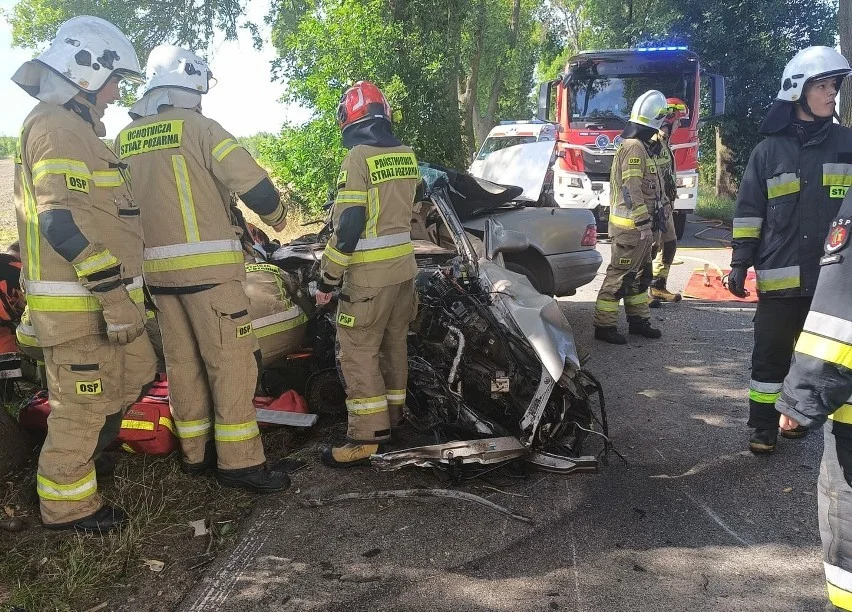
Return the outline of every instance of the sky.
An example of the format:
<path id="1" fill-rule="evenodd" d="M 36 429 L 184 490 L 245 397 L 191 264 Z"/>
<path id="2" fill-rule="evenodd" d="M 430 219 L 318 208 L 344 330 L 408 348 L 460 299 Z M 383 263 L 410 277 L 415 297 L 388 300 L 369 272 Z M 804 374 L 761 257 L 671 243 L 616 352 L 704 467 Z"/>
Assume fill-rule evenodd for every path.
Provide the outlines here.
<path id="1" fill-rule="evenodd" d="M 308 119 L 309 113 L 303 109 L 286 105 L 278 101 L 285 91 L 285 86 L 277 82 L 271 82 L 270 63 L 275 57 L 275 52 L 268 43 L 269 33 L 267 28 L 262 33 L 267 43 L 262 51 L 254 50 L 249 32 L 240 30 L 240 40 L 226 42 L 220 37 L 209 53 L 200 52 L 207 60 L 218 82 L 203 99 L 204 114 L 216 120 L 235 136 L 246 136 L 261 132 L 277 133 L 285 121 L 299 123 Z M 9 79 L 20 65 L 33 57 L 33 50 L 11 48 L 11 26 L 0 17 L 0 95 L 3 111 L 0 115 L 0 135 L 16 136 L 24 119 L 37 102 Z M 104 119 L 108 137 L 113 138 L 129 121 L 126 108 L 111 106 L 106 113 Z M 260 25 L 268 6 L 268 2 L 249 2 L 249 18 Z M 0 9 L 12 9 L 15 0 L 0 0 Z M 140 58 L 140 63 L 144 66 L 146 58 Z"/>

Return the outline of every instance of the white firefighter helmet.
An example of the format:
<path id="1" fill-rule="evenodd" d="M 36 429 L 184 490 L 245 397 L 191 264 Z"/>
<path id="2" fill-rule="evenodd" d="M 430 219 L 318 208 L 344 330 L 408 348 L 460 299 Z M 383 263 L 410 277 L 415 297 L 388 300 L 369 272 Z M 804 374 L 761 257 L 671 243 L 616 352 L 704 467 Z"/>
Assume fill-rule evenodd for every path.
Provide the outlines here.
<path id="1" fill-rule="evenodd" d="M 777 96 L 778 100 L 796 102 L 802 97 L 805 86 L 809 81 L 833 77 L 841 79 L 852 73 L 849 63 L 844 56 L 832 48 L 823 46 L 812 46 L 798 52 L 785 67 L 782 78 L 781 88 Z"/>
<path id="2" fill-rule="evenodd" d="M 133 46 L 126 36 L 113 24 L 101 18 L 92 16 L 78 16 L 67 21 L 61 25 L 49 47 L 37 57 L 36 61 L 47 66 L 80 89 L 89 93 L 99 92 L 114 74 L 124 79 L 142 82 L 142 70 Z"/>
<path id="3" fill-rule="evenodd" d="M 638 97 L 633 105 L 629 121 L 637 124 L 655 129 L 659 129 L 669 112 L 667 100 L 663 93 L 657 90 L 649 90 Z"/>
<path id="4" fill-rule="evenodd" d="M 212 74 L 206 61 L 197 55 L 190 51 L 174 45 L 160 45 L 151 50 L 146 67 L 147 82 L 145 89 L 146 94 L 155 89 L 164 87 L 184 89 L 196 93 L 204 94 L 208 92 Z"/>

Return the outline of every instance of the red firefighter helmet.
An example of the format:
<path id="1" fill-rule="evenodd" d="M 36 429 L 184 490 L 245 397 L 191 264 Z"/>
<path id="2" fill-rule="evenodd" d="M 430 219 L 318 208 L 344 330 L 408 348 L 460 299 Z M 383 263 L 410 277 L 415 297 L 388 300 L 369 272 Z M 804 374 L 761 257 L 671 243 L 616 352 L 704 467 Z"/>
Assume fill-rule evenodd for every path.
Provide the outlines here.
<path id="1" fill-rule="evenodd" d="M 378 118 L 391 122 L 391 108 L 380 89 L 372 83 L 367 81 L 358 81 L 344 93 L 338 105 L 337 114 L 337 121 L 342 131 L 352 124 L 369 119 Z"/>
<path id="2" fill-rule="evenodd" d="M 679 98 L 674 97 L 670 97 L 666 100 L 669 112 L 664 120 L 663 125 L 668 125 L 670 126 L 676 123 L 679 125 L 680 120 L 684 118 L 689 119 L 689 109 L 686 103 Z"/>

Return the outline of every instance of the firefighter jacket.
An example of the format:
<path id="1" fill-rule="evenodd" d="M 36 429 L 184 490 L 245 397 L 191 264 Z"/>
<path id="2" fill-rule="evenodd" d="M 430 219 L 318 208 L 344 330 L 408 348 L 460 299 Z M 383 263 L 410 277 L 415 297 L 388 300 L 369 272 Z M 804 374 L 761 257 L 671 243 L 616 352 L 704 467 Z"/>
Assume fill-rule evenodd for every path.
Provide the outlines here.
<path id="1" fill-rule="evenodd" d="M 340 284 L 345 273 L 347 282 L 364 287 L 384 287 L 404 282 L 416 276 L 416 266 L 410 234 L 413 202 L 417 184 L 420 179 L 416 158 L 412 150 L 405 146 L 380 147 L 368 145 L 357 145 L 349 151 L 343 162 L 337 182 L 337 191 L 332 216 L 334 232 L 325 249 L 322 259 L 321 290 L 327 290 Z"/>
<path id="2" fill-rule="evenodd" d="M 65 107 L 42 102 L 37 105 L 25 120 L 21 131 L 14 186 L 17 219 L 23 267 L 22 280 L 34 332 L 42 346 L 52 346 L 89 335 L 106 333 L 106 325 L 99 302 L 84 286 L 100 279 L 121 279 L 143 314 L 142 261 L 143 244 L 139 209 L 130 194 L 127 173 L 117 157 L 97 136 L 91 123 Z"/>
<path id="3" fill-rule="evenodd" d="M 652 218 L 661 202 L 663 187 L 661 175 L 658 171 L 660 158 L 651 154 L 646 146 L 640 139 L 627 138 L 617 149 L 613 161 L 610 180 L 611 189 L 610 198 L 609 233 L 613 238 L 626 232 L 634 232 L 645 227 L 650 228 Z"/>
<path id="4" fill-rule="evenodd" d="M 732 265 L 748 267 L 753 265 L 756 271 L 758 295 L 763 298 L 779 297 L 812 296 L 816 287 L 826 233 L 852 180 L 852 130 L 827 122 L 824 127 L 808 139 L 799 135 L 797 126 L 792 125 L 778 135 L 767 136 L 752 152 L 739 188 L 733 224 Z"/>
<path id="5" fill-rule="evenodd" d="M 852 438 L 852 322 L 852 312 L 849 308 L 852 290 L 848 280 L 852 274 L 852 249 L 849 244 L 852 231 L 852 195 L 845 197 L 837 217 L 831 223 L 825 245 L 825 253 L 819 261 L 819 280 L 809 313 L 795 348 L 794 362 L 784 383 L 782 394 L 776 405 L 777 409 L 809 428 L 819 427 L 828 418 L 833 419 L 835 435 L 840 431 Z"/>
<path id="6" fill-rule="evenodd" d="M 270 226 L 285 219 L 286 212 L 266 173 L 236 140 L 216 122 L 193 110 L 171 108 L 158 114 L 137 119 L 121 131 L 116 141 L 116 150 L 123 163 L 127 164 L 134 178 L 134 194 L 142 211 L 142 221 L 145 234 L 144 267 L 146 282 L 154 292 L 169 292 L 169 288 L 182 288 L 214 285 L 245 278 L 242 249 L 229 215 L 231 192 L 235 193 Z"/>
<path id="7" fill-rule="evenodd" d="M 264 263 L 245 263 L 246 277 L 244 289 L 249 300 L 249 313 L 252 320 L 252 329 L 258 340 L 264 362 L 267 363 L 280 356 L 289 354 L 300 348 L 305 336 L 305 331 L 308 320 L 306 314 L 291 298 L 280 268 L 272 264 Z"/>

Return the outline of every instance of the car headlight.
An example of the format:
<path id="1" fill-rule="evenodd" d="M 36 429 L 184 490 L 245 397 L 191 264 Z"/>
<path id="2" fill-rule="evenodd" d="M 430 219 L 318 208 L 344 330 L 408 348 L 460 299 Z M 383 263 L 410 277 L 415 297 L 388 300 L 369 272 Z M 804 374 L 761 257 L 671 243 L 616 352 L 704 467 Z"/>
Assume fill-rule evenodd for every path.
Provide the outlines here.
<path id="1" fill-rule="evenodd" d="M 676 186 L 680 188 L 691 188 L 695 187 L 696 183 L 696 175 L 687 175 L 689 176 L 676 177 Z"/>

